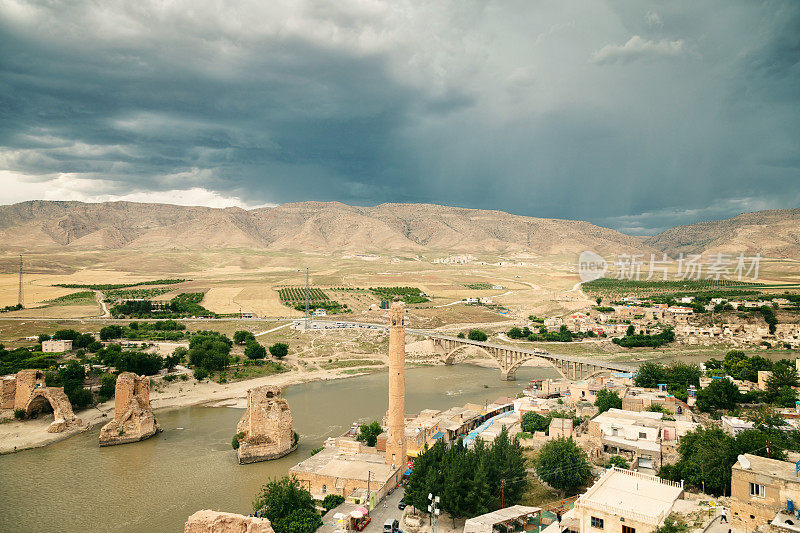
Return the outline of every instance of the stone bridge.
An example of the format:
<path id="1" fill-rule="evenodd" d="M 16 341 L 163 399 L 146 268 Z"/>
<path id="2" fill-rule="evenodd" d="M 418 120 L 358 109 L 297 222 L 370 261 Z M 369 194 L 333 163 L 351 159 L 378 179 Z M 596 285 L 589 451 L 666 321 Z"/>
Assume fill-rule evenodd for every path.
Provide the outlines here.
<path id="1" fill-rule="evenodd" d="M 498 362 L 500 367 L 502 380 L 514 380 L 517 369 L 525 362 L 534 359 L 542 359 L 552 364 L 560 374 L 569 379 L 580 380 L 601 372 L 631 372 L 636 370 L 634 366 L 586 358 L 579 358 L 553 354 L 537 348 L 525 349 L 507 345 L 501 345 L 461 338 L 435 334 L 409 331 L 414 334 L 424 334 L 426 338 L 432 341 L 436 351 L 443 355 L 445 364 L 453 364 L 459 353 L 470 348 L 476 349 L 486 354 Z"/>

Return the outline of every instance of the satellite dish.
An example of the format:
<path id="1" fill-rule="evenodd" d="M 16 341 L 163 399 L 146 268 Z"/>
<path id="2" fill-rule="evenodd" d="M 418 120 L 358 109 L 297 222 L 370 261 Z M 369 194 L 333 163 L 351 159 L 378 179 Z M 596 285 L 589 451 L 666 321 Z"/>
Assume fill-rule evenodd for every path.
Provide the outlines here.
<path id="1" fill-rule="evenodd" d="M 737 459 L 739 463 L 744 469 L 748 469 L 752 466 L 751 465 L 750 461 L 743 455 L 739 455 Z"/>

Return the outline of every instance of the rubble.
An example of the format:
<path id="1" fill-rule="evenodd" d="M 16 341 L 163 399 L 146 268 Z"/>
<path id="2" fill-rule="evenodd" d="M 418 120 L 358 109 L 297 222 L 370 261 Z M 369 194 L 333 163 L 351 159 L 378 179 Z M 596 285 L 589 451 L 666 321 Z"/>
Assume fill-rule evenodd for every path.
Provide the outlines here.
<path id="1" fill-rule="evenodd" d="M 202 510 L 195 513 L 188 518 L 184 528 L 184 533 L 275 533 L 269 520 L 264 518 L 250 517 L 237 514 L 221 512 L 209 510 Z"/>

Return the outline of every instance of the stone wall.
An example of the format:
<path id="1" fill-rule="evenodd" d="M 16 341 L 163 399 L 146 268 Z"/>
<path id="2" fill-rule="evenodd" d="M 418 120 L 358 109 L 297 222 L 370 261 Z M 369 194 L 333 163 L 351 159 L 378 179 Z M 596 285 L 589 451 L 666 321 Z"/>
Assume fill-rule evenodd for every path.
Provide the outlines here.
<path id="1" fill-rule="evenodd" d="M 154 435 L 159 429 L 149 404 L 149 378 L 125 371 L 118 376 L 115 389 L 115 405 L 114 418 L 101 429 L 99 440 L 101 446 L 115 445 L 141 441 Z"/>
<path id="2" fill-rule="evenodd" d="M 269 520 L 264 518 L 249 517 L 237 514 L 220 512 L 209 510 L 201 510 L 190 516 L 185 525 L 184 529 L 184 533 L 275 533 Z"/>
<path id="3" fill-rule="evenodd" d="M 30 369 L 18 371 L 15 379 L 16 387 L 14 405 L 14 409 L 26 409 L 31 398 L 31 394 L 36 387 L 45 387 L 45 375 L 42 370 Z"/>
<path id="4" fill-rule="evenodd" d="M 15 376 L 4 376 L 0 381 L 0 409 L 13 409 L 15 404 L 16 384 L 16 380 Z"/>
<path id="5" fill-rule="evenodd" d="M 239 439 L 239 446 L 237 453 L 240 464 L 269 460 L 285 456 L 296 448 L 293 429 L 293 418 L 287 401 L 281 397 L 281 391 L 279 387 L 267 385 L 248 390 L 247 399 L 247 410 L 237 425 L 237 433 L 242 435 Z"/>

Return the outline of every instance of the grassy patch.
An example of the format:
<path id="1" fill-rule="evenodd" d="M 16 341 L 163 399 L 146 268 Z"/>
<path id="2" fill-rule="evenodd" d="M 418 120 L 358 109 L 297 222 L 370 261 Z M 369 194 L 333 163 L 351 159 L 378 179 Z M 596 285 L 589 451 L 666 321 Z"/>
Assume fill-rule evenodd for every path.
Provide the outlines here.
<path id="1" fill-rule="evenodd" d="M 60 296 L 46 302 L 51 305 L 67 305 L 78 304 L 95 301 L 95 296 L 93 292 L 89 291 L 82 291 L 78 292 Z"/>
<path id="2" fill-rule="evenodd" d="M 346 368 L 369 365 L 384 365 L 383 361 L 366 359 L 343 359 L 341 360 L 331 361 L 319 364 L 323 369 Z"/>

